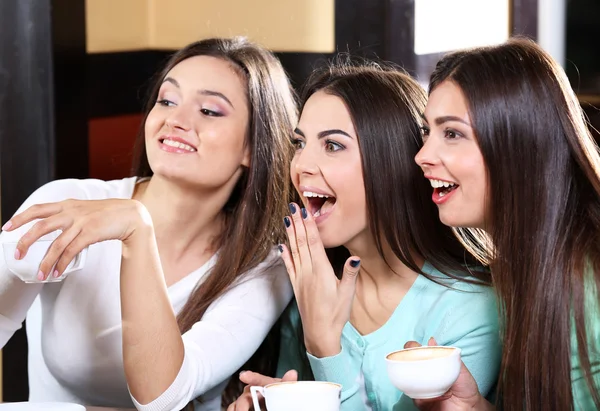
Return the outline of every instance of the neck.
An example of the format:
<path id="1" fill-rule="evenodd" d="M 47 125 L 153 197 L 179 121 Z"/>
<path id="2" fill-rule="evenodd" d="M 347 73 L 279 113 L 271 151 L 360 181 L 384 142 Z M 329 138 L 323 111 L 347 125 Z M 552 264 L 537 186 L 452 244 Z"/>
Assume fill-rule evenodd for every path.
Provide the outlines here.
<path id="1" fill-rule="evenodd" d="M 133 198 L 143 203 L 151 215 L 158 245 L 161 255 L 165 254 L 175 259 L 181 258 L 190 249 L 213 253 L 217 250 L 212 249 L 214 239 L 221 234 L 223 227 L 223 217 L 222 210 L 232 190 L 220 190 L 205 192 L 196 188 L 178 185 L 159 176 L 154 176 L 149 180 L 137 185 Z"/>
<path id="2" fill-rule="evenodd" d="M 371 236 L 370 238 L 356 238 L 351 242 L 345 246 L 350 252 L 353 255 L 359 256 L 361 260 L 361 268 L 358 280 L 363 286 L 379 288 L 383 285 L 393 284 L 397 287 L 408 289 L 410 288 L 419 274 L 408 267 L 393 253 L 388 243 L 384 241 L 382 245 L 383 251 L 383 257 L 378 251 L 374 241 Z M 412 257 L 419 267 L 423 267 L 424 261 L 422 257 L 413 254 Z"/>

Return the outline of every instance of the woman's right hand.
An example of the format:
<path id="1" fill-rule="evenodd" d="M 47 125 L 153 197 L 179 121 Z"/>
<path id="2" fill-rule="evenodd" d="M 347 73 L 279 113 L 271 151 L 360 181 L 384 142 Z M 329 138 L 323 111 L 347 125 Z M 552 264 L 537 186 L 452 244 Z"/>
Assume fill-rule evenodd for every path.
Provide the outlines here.
<path id="1" fill-rule="evenodd" d="M 241 396 L 227 408 L 227 411 L 248 411 L 253 410 L 253 403 L 250 391 L 251 386 L 264 386 L 278 382 L 294 381 L 298 381 L 298 373 L 294 370 L 289 370 L 281 379 L 277 378 L 268 377 L 261 374 L 249 371 L 242 372 L 239 377 L 242 382 L 246 384 L 246 386 Z"/>
<path id="2" fill-rule="evenodd" d="M 443 395 L 437 398 L 422 400 L 414 400 L 415 405 L 422 411 L 492 411 L 495 409 L 479 392 L 477 384 L 472 375 L 461 360 L 461 369 L 458 378 L 448 391 Z M 418 342 L 410 341 L 405 344 L 405 348 L 420 347 Z M 438 345 L 435 339 L 431 338 L 428 342 L 429 347 Z"/>

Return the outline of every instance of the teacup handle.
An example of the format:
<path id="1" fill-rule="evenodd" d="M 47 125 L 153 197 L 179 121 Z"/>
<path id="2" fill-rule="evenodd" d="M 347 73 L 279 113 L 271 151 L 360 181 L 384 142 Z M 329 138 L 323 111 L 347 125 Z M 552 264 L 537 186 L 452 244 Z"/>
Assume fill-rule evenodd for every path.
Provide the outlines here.
<path id="1" fill-rule="evenodd" d="M 257 393 L 260 393 L 264 398 L 264 387 L 258 386 L 251 386 L 250 389 L 251 395 L 253 402 L 254 410 L 257 411 L 261 411 L 258 398 Z"/>

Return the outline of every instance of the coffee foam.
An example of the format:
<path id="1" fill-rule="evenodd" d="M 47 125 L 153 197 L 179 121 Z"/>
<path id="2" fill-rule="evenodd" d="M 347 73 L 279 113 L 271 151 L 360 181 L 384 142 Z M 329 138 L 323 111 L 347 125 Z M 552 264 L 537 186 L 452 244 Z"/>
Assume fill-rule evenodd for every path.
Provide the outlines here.
<path id="1" fill-rule="evenodd" d="M 454 348 L 446 347 L 423 347 L 421 348 L 409 349 L 397 351 L 390 354 L 386 357 L 388 360 L 397 361 L 420 361 L 441 358 L 449 356 L 456 351 Z"/>

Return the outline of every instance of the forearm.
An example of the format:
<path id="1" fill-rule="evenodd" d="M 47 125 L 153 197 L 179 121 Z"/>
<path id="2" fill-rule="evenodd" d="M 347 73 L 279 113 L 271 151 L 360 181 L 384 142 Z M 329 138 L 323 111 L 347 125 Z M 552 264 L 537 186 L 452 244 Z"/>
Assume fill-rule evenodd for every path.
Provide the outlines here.
<path id="1" fill-rule="evenodd" d="M 184 347 L 179 328 L 168 295 L 153 230 L 149 227 L 144 227 L 141 232 L 137 232 L 127 241 L 123 243 L 120 289 L 123 336 L 123 352 L 125 372 L 130 392 L 139 403 L 146 404 L 153 401 L 169 388 L 178 374 L 184 358 Z"/>

